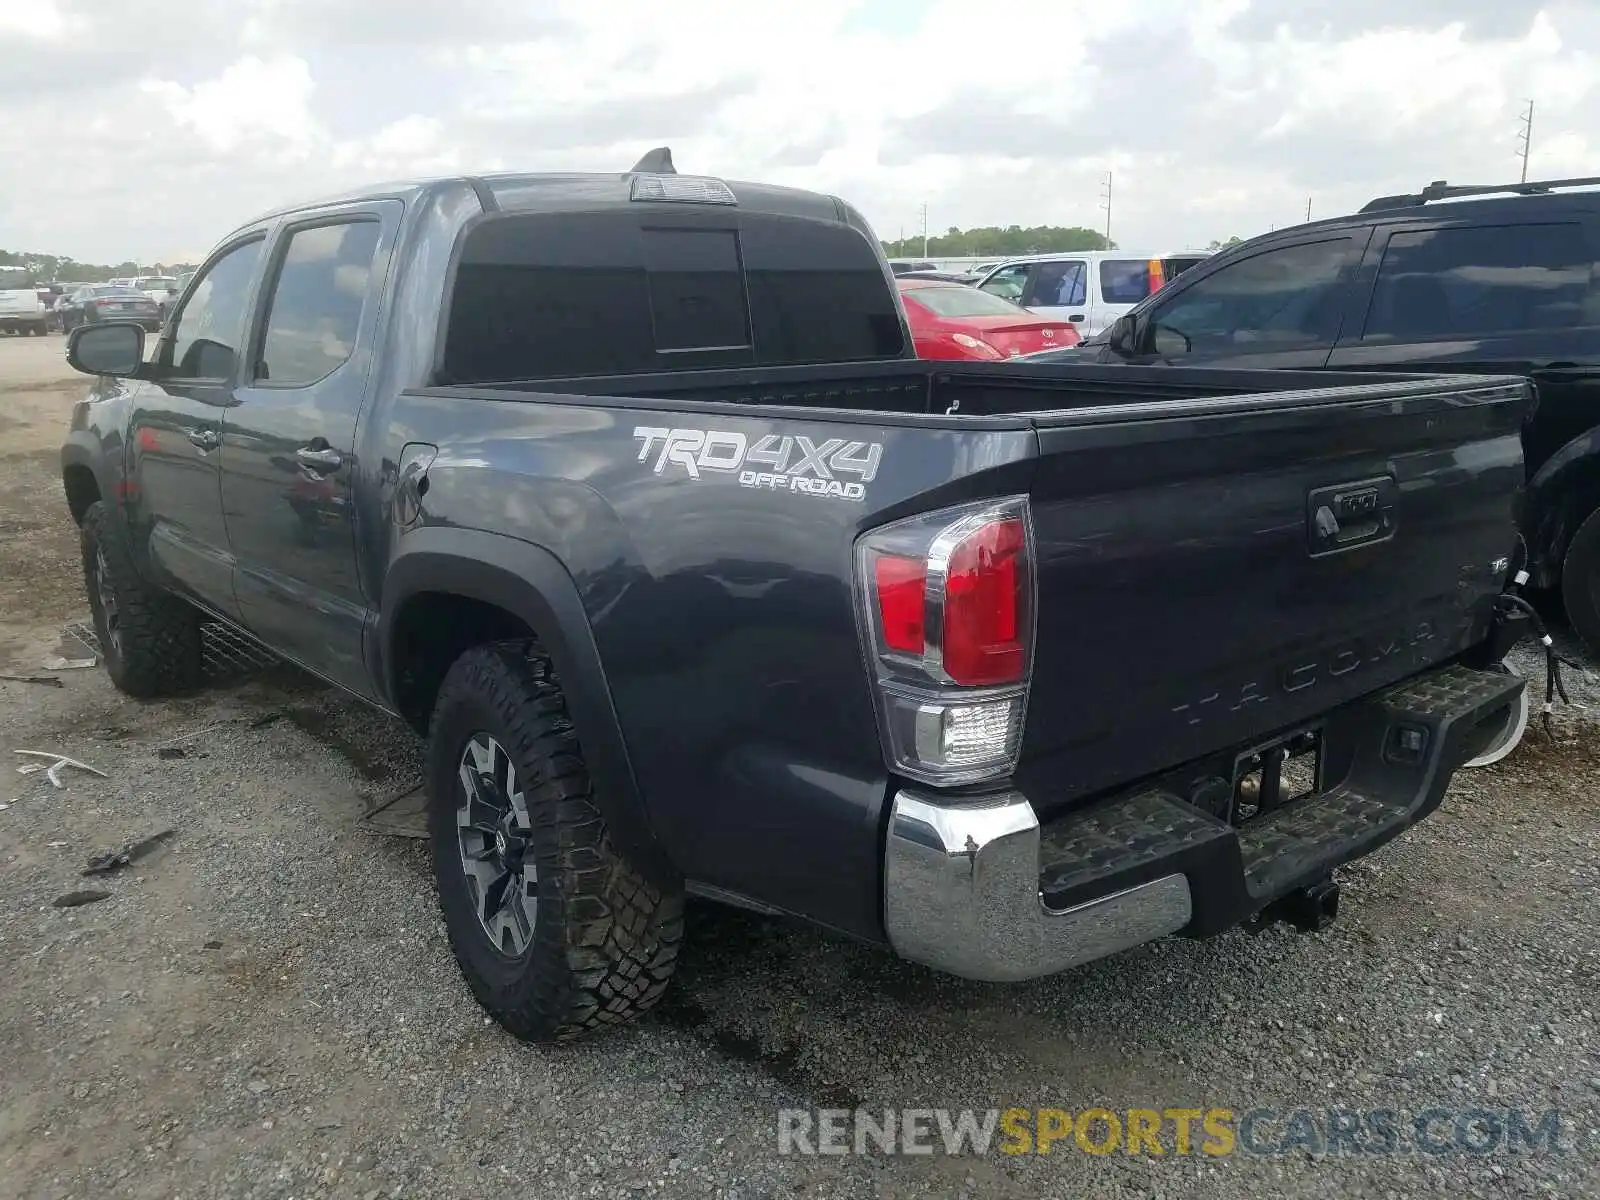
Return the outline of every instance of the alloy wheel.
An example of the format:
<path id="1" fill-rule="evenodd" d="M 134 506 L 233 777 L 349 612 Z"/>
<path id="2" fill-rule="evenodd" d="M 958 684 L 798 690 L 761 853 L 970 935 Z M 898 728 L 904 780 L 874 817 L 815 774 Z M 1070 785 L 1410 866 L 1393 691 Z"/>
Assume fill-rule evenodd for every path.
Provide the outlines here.
<path id="1" fill-rule="evenodd" d="M 531 848 L 531 826 L 525 798 L 515 768 L 504 748 L 489 734 L 477 732 L 462 750 L 458 771 L 461 793 L 456 822 L 461 863 L 474 909 L 484 933 L 499 953 L 520 958 L 530 946 L 537 908 L 537 872 Z"/>
<path id="2" fill-rule="evenodd" d="M 111 585 L 109 568 L 103 549 L 96 547 L 95 554 L 94 583 L 100 614 L 104 628 L 103 633 L 112 652 L 120 656 L 122 645 L 122 633 L 119 610 L 115 593 Z"/>

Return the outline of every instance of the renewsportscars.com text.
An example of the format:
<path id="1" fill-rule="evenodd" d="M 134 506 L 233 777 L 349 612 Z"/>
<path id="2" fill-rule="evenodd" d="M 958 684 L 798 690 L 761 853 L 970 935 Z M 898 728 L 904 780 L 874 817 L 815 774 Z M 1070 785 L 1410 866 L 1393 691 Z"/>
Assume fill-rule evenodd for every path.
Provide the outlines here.
<path id="1" fill-rule="evenodd" d="M 778 1150 L 781 1154 L 1017 1155 L 1067 1153 L 1218 1157 L 1239 1154 L 1270 1156 L 1296 1152 L 1322 1156 L 1560 1154 L 1572 1149 L 1572 1133 L 1559 1111 L 1440 1107 L 1404 1112 L 1392 1109 L 1150 1108 L 1069 1110 L 1062 1108 L 949 1109 L 921 1108 L 783 1109 L 777 1115 Z"/>

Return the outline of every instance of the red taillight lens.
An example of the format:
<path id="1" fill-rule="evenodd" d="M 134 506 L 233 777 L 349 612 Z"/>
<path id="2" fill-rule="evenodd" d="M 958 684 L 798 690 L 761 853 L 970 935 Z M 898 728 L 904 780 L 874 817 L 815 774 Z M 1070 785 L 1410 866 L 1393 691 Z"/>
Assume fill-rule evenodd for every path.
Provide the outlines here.
<path id="1" fill-rule="evenodd" d="M 92 302 L 97 307 L 107 307 L 113 302 L 105 299 L 97 299 Z"/>
<path id="2" fill-rule="evenodd" d="M 1147 294 L 1152 294 L 1160 289 L 1165 284 L 1164 265 L 1160 259 L 1153 259 L 1148 261 L 1148 275 L 1149 285 Z"/>
<path id="3" fill-rule="evenodd" d="M 863 534 L 856 544 L 856 579 L 886 761 L 891 771 L 937 786 L 952 786 L 999 778 L 1015 770 L 1021 751 L 1034 630 L 1035 577 L 1027 496 L 1017 495 L 944 508 L 893 522 Z"/>
<path id="4" fill-rule="evenodd" d="M 956 684 L 976 686 L 1018 683 L 1025 675 L 1025 649 L 1022 632 L 1025 536 L 1023 522 L 1016 517 L 988 522 L 963 540 L 950 557 L 946 583 L 942 646 L 943 668 Z"/>
<path id="5" fill-rule="evenodd" d="M 884 643 L 889 650 L 921 656 L 924 649 L 924 626 L 926 565 L 922 560 L 883 554 L 876 559 L 874 566 L 877 600 Z"/>

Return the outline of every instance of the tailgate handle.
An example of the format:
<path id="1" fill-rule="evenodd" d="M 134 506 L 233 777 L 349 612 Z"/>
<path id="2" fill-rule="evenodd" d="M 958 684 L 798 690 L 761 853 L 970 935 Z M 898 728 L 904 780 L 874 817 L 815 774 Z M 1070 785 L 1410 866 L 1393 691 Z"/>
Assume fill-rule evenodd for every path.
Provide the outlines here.
<path id="1" fill-rule="evenodd" d="M 1388 540 L 1394 536 L 1397 524 L 1398 487 L 1393 477 L 1384 476 L 1322 487 L 1308 492 L 1306 509 L 1309 547 L 1312 558 L 1337 553 Z"/>

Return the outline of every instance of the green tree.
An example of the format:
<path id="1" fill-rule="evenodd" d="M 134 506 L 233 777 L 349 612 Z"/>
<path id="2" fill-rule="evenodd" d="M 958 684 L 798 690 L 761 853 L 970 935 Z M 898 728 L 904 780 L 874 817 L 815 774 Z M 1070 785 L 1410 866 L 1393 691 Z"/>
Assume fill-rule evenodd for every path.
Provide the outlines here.
<path id="1" fill-rule="evenodd" d="M 1232 236 L 1225 240 L 1214 239 L 1208 243 L 1207 249 L 1211 251 L 1217 251 L 1240 243 L 1244 240 L 1237 236 Z"/>
<path id="2" fill-rule="evenodd" d="M 1083 227 L 1040 226 L 1027 228 L 1014 225 L 1006 227 L 981 227 L 965 230 L 951 227 L 942 235 L 929 237 L 925 255 L 921 236 L 883 242 L 886 255 L 892 258 L 926 257 L 930 258 L 1003 257 L 1063 251 L 1084 251 L 1116 249 L 1116 242 L 1109 242 L 1102 233 Z"/>
<path id="3" fill-rule="evenodd" d="M 151 274 L 151 270 L 131 260 L 112 265 L 76 262 L 71 256 L 44 254 L 36 252 L 0 250 L 0 266 L 21 266 L 33 271 L 41 280 L 86 283 L 99 283 L 111 278 Z M 174 275 L 193 269 L 190 264 L 171 264 L 164 273 Z"/>

